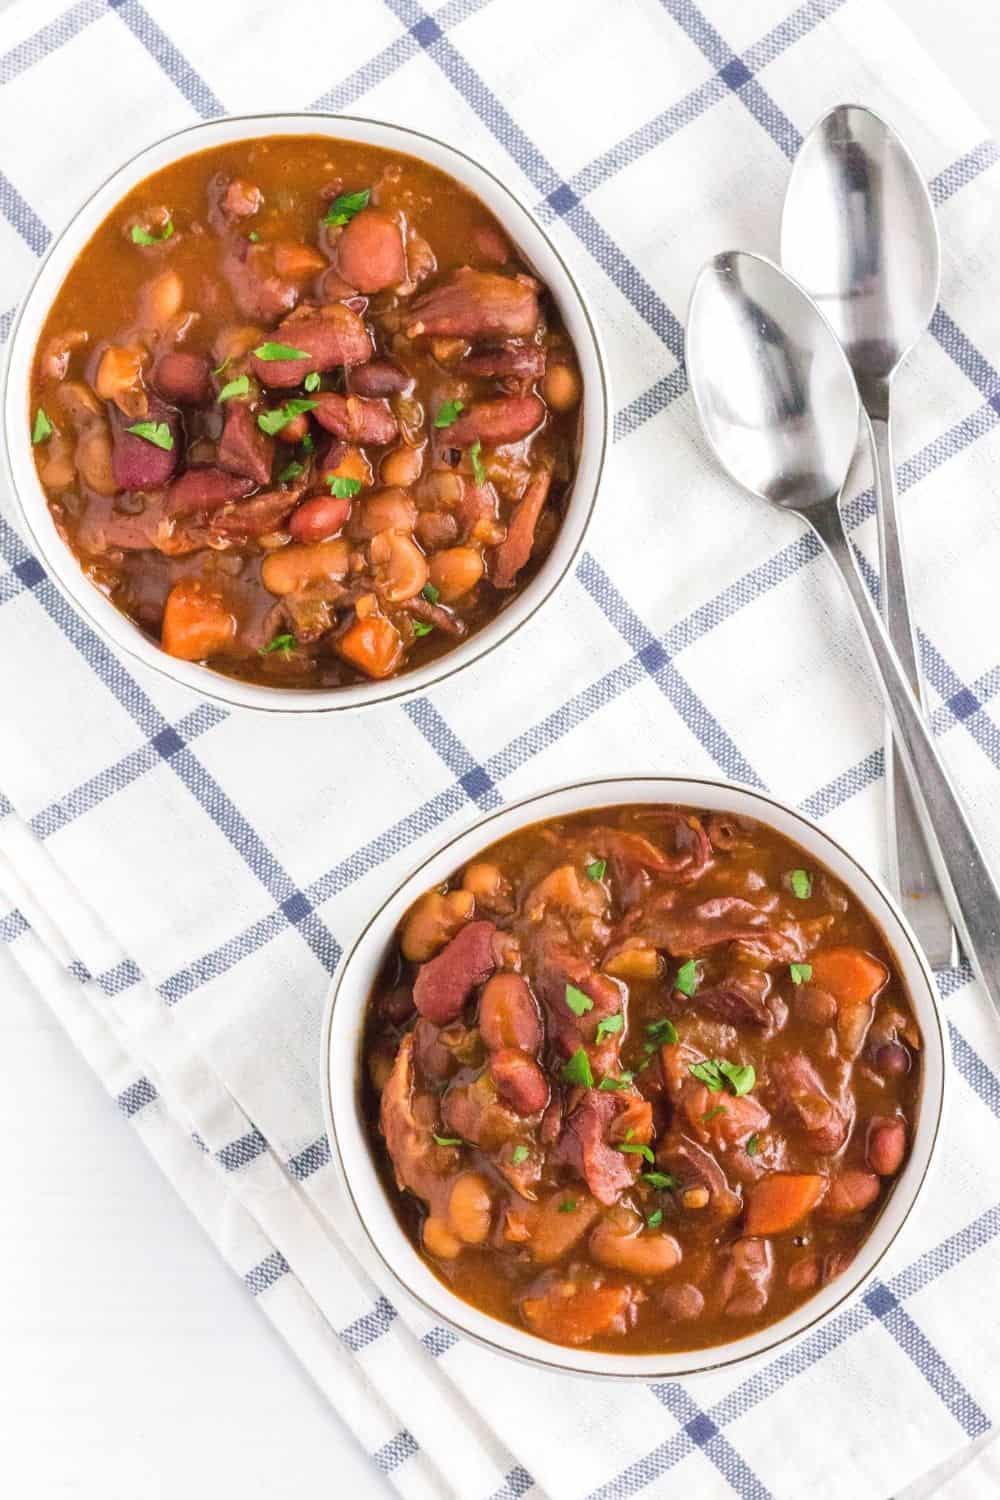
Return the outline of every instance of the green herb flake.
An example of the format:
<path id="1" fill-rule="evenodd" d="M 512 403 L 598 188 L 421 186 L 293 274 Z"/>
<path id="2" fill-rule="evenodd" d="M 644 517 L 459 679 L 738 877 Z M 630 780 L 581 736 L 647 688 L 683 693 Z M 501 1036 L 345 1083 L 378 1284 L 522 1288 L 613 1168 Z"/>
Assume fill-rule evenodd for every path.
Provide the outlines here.
<path id="1" fill-rule="evenodd" d="M 304 471 L 304 465 L 296 461 L 292 461 L 282 470 L 278 476 L 278 483 L 286 483 L 300 476 Z"/>
<path id="2" fill-rule="evenodd" d="M 286 657 L 297 645 L 296 637 L 292 634 L 287 633 L 277 635 L 267 644 L 259 649 L 258 654 L 266 655 L 281 651 Z"/>
<path id="3" fill-rule="evenodd" d="M 418 638 L 424 637 L 433 632 L 435 626 L 431 623 L 415 619 L 411 623 L 414 636 Z"/>
<path id="4" fill-rule="evenodd" d="M 792 963 L 790 966 L 790 973 L 793 984 L 800 985 L 811 980 L 813 971 L 811 964 L 805 963 Z"/>
<path id="5" fill-rule="evenodd" d="M 722 1105 L 718 1105 L 702 1115 L 702 1121 L 707 1124 L 717 1117 L 727 1112 L 726 1107 Z"/>
<path id="6" fill-rule="evenodd" d="M 248 236 L 249 241 L 256 244 L 260 238 L 260 234 L 255 230 L 251 230 Z"/>
<path id="7" fill-rule="evenodd" d="M 272 362 L 291 361 L 312 358 L 309 352 L 278 342 L 266 341 L 252 350 L 253 355 L 265 362 Z"/>
<path id="8" fill-rule="evenodd" d="M 431 604 L 436 604 L 440 597 L 440 592 L 432 583 L 428 582 L 421 591 L 423 597 Z"/>
<path id="9" fill-rule="evenodd" d="M 588 1088 L 593 1088 L 594 1082 L 590 1061 L 586 1051 L 582 1046 L 577 1048 L 560 1072 L 560 1079 L 567 1083 Z"/>
<path id="10" fill-rule="evenodd" d="M 570 1213 L 575 1211 L 577 1207 L 577 1199 L 564 1199 L 558 1206 L 557 1212 L 562 1213 Z"/>
<path id="11" fill-rule="evenodd" d="M 486 483 L 486 471 L 481 459 L 481 439 L 476 439 L 469 449 L 469 456 L 473 471 L 475 482 L 479 487 Z"/>
<path id="12" fill-rule="evenodd" d="M 440 1147 L 460 1146 L 464 1144 L 463 1138 L 439 1136 L 435 1133 L 433 1137 L 434 1142 Z"/>
<path id="13" fill-rule="evenodd" d="M 748 1138 L 746 1144 L 746 1154 L 751 1157 L 757 1156 L 759 1152 L 759 1138 L 757 1133 L 753 1133 Z"/>
<path id="14" fill-rule="evenodd" d="M 338 475 L 329 475 L 327 481 L 331 495 L 335 498 L 351 498 L 361 490 L 361 481 L 357 479 Z"/>
<path id="15" fill-rule="evenodd" d="M 300 445 L 303 451 L 308 454 L 313 452 L 315 444 L 312 435 L 307 432 L 301 441 Z"/>
<path id="16" fill-rule="evenodd" d="M 594 882 L 600 882 L 604 877 L 607 867 L 607 860 L 601 859 L 593 862 L 585 867 L 586 873 L 589 879 Z"/>
<path id="17" fill-rule="evenodd" d="M 211 373 L 216 376 L 222 374 L 231 361 L 233 356 L 227 355 L 221 362 L 219 366 L 213 369 Z"/>
<path id="18" fill-rule="evenodd" d="M 444 428 L 452 424 L 464 408 L 464 402 L 460 399 L 453 399 L 444 401 L 440 406 L 434 419 L 434 426 L 438 429 Z"/>
<path id="19" fill-rule="evenodd" d="M 132 243 L 143 246 L 152 246 L 162 243 L 170 238 L 174 232 L 172 220 L 168 218 L 165 225 L 160 233 L 153 233 L 138 225 L 134 225 L 131 230 Z"/>
<path id="20" fill-rule="evenodd" d="M 641 1173 L 641 1180 L 656 1190 L 671 1190 L 677 1186 L 677 1180 L 672 1174 L 656 1171 Z"/>
<path id="21" fill-rule="evenodd" d="M 308 399 L 294 398 L 275 409 L 258 414 L 258 426 L 267 434 L 271 436 L 277 435 L 282 429 L 298 415 L 312 410 L 318 405 L 317 401 Z"/>
<path id="22" fill-rule="evenodd" d="M 706 1059 L 699 1062 L 689 1064 L 689 1071 L 693 1077 L 704 1084 L 712 1092 L 720 1092 L 725 1088 L 724 1080 L 720 1072 L 719 1062 Z"/>
<path id="23" fill-rule="evenodd" d="M 36 412 L 31 435 L 32 445 L 38 445 L 45 442 L 52 436 L 53 426 L 44 409 L 40 406 Z"/>
<path id="24" fill-rule="evenodd" d="M 697 990 L 700 980 L 698 969 L 695 960 L 689 959 L 680 967 L 674 981 L 674 989 L 688 997 L 692 997 Z"/>
<path id="25" fill-rule="evenodd" d="M 144 421 L 129 426 L 126 431 L 135 435 L 161 449 L 168 451 L 173 449 L 174 445 L 173 436 L 167 423 L 158 423 L 150 421 Z"/>
<path id="26" fill-rule="evenodd" d="M 812 877 L 805 869 L 795 869 L 788 874 L 788 884 L 793 894 L 796 898 L 804 900 L 809 898 L 812 892 Z"/>
<path id="27" fill-rule="evenodd" d="M 517 1166 L 524 1162 L 529 1157 L 529 1148 L 523 1144 L 519 1144 L 513 1150 L 511 1157 L 511 1164 Z"/>
<path id="28" fill-rule="evenodd" d="M 662 1223 L 663 1217 L 663 1213 L 662 1209 L 657 1209 L 647 1217 L 646 1222 L 648 1227 L 652 1229 L 656 1228 Z"/>
<path id="29" fill-rule="evenodd" d="M 607 1036 L 617 1034 L 624 1028 L 624 1017 L 620 1012 L 599 1021 L 594 1040 L 599 1043 Z"/>
<path id="30" fill-rule="evenodd" d="M 226 383 L 219 392 L 217 400 L 221 403 L 234 397 L 245 396 L 249 391 L 249 377 L 245 374 Z"/>
<path id="31" fill-rule="evenodd" d="M 651 1148 L 647 1145 L 643 1145 L 632 1141 L 626 1140 L 626 1141 L 618 1143 L 616 1149 L 621 1152 L 627 1154 L 635 1154 L 640 1156 L 645 1160 L 651 1163 L 655 1161 L 655 1157 Z"/>
<path id="32" fill-rule="evenodd" d="M 371 190 L 367 188 L 356 192 L 338 195 L 330 205 L 323 219 L 324 224 L 339 226 L 345 225 L 358 213 L 368 205 L 371 195 Z"/>
<path id="33" fill-rule="evenodd" d="M 306 391 L 310 392 L 314 392 L 320 388 L 321 380 L 320 373 L 313 371 L 306 375 L 303 383 Z"/>
<path id="34" fill-rule="evenodd" d="M 598 1086 L 600 1091 L 612 1091 L 617 1092 L 626 1090 L 631 1086 L 634 1076 L 632 1072 L 624 1072 L 617 1078 L 606 1076 Z"/>
<path id="35" fill-rule="evenodd" d="M 725 1079 L 734 1095 L 741 1096 L 750 1092 L 756 1084 L 756 1073 L 752 1064 L 740 1065 L 723 1060 L 718 1063 L 719 1071 Z"/>
<path id="36" fill-rule="evenodd" d="M 565 987 L 565 996 L 566 1004 L 575 1016 L 581 1017 L 593 1009 L 594 1001 L 574 985 L 567 983 Z"/>
<path id="37" fill-rule="evenodd" d="M 678 1039 L 676 1028 L 670 1019 L 665 1017 L 647 1024 L 646 1029 L 649 1039 L 649 1045 L 653 1047 L 664 1045 L 673 1045 L 677 1043 Z"/>

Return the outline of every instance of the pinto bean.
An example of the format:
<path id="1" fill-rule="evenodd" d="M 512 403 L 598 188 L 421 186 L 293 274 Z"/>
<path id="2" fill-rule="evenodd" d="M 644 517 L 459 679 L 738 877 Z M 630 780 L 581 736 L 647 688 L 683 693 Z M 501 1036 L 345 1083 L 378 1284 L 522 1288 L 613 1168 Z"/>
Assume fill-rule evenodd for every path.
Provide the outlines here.
<path id="1" fill-rule="evenodd" d="M 279 276 L 300 280 L 317 275 L 328 267 L 326 258 L 318 249 L 302 242 L 294 241 L 282 241 L 274 244 L 274 265 Z"/>
<path id="2" fill-rule="evenodd" d="M 447 512 L 435 511 L 421 511 L 417 517 L 414 529 L 416 537 L 425 551 L 431 552 L 448 547 L 457 540 L 459 528 L 455 517 Z"/>
<path id="3" fill-rule="evenodd" d="M 549 1086 L 545 1075 L 535 1061 L 527 1053 L 515 1048 L 502 1048 L 492 1054 L 489 1065 L 490 1071 L 500 1097 L 521 1115 L 539 1114 L 546 1106 L 549 1100 Z"/>
<path id="4" fill-rule="evenodd" d="M 615 1207 L 599 1221 L 591 1234 L 588 1247 L 592 1257 L 602 1265 L 634 1275 L 659 1276 L 671 1271 L 680 1263 L 682 1256 L 681 1248 L 674 1236 L 661 1232 L 643 1232 L 643 1222 L 639 1215 L 624 1206 Z"/>
<path id="5" fill-rule="evenodd" d="M 509 896 L 509 886 L 499 866 L 486 861 L 476 861 L 466 867 L 462 880 L 462 888 L 472 893 L 477 899 L 493 905 L 500 901 L 506 902 Z"/>
<path id="6" fill-rule="evenodd" d="M 599 1205 L 586 1191 L 573 1187 L 555 1191 L 544 1203 L 533 1230 L 530 1245 L 531 1256 L 540 1265 L 550 1265 L 561 1259 L 579 1242 L 592 1226 L 599 1214 Z"/>
<path id="7" fill-rule="evenodd" d="M 417 518 L 416 506 L 404 490 L 393 487 L 377 491 L 366 497 L 356 506 L 352 516 L 351 535 L 360 539 L 371 539 L 389 528 L 399 532 L 412 532 Z"/>
<path id="8" fill-rule="evenodd" d="M 878 1197 L 881 1185 L 878 1177 L 874 1173 L 858 1169 L 846 1168 L 833 1178 L 820 1210 L 822 1217 L 837 1219 L 849 1217 L 871 1206 Z"/>
<path id="9" fill-rule="evenodd" d="M 264 340 L 264 332 L 260 326 L 253 324 L 242 324 L 238 325 L 227 325 L 219 330 L 213 343 L 212 352 L 218 364 L 224 365 L 241 358 Z M 222 372 L 221 378 L 226 379 L 226 373 Z"/>
<path id="10" fill-rule="evenodd" d="M 162 624 L 162 645 L 167 654 L 183 660 L 200 661 L 225 651 L 235 638 L 236 620 L 220 593 L 198 579 L 182 579 L 174 585 L 167 597 Z"/>
<path id="11" fill-rule="evenodd" d="M 288 530 L 296 541 L 307 543 L 319 542 L 335 536 L 347 521 L 351 511 L 351 503 L 349 499 L 330 496 L 314 496 L 302 502 L 289 519 Z"/>
<path id="12" fill-rule="evenodd" d="M 894 1176 L 899 1170 L 906 1154 L 906 1122 L 900 1117 L 874 1116 L 869 1123 L 866 1139 L 866 1159 L 873 1172 L 881 1176 Z"/>
<path id="13" fill-rule="evenodd" d="M 171 321 L 180 311 L 184 295 L 183 284 L 177 272 L 167 268 L 142 286 L 139 292 L 138 304 L 140 323 L 156 328 L 161 328 Z"/>
<path id="14" fill-rule="evenodd" d="M 346 540 L 340 538 L 308 545 L 293 544 L 268 555 L 262 564 L 261 577 L 265 587 L 272 593 L 281 596 L 300 591 L 310 586 L 341 579 L 348 573 L 350 548 Z"/>
<path id="15" fill-rule="evenodd" d="M 148 406 L 147 398 L 142 384 L 143 354 L 141 349 L 131 346 L 108 345 L 101 356 L 95 378 L 95 390 L 102 400 L 115 403 L 133 422 L 145 416 Z"/>
<path id="16" fill-rule="evenodd" d="M 448 1228 L 463 1244 L 478 1245 L 485 1241 L 489 1233 L 492 1210 L 492 1200 L 487 1180 L 480 1173 L 468 1172 L 460 1175 L 455 1181 L 448 1202 Z"/>
<path id="17" fill-rule="evenodd" d="M 85 484 L 99 494 L 107 496 L 117 494 L 119 487 L 114 475 L 111 437 L 106 423 L 96 422 L 86 428 L 77 439 L 75 454 L 76 467 Z"/>
<path id="18" fill-rule="evenodd" d="M 397 669 L 403 653 L 402 639 L 392 622 L 379 614 L 371 614 L 363 618 L 359 617 L 334 643 L 338 654 L 369 677 L 379 679 L 390 676 Z"/>
<path id="19" fill-rule="evenodd" d="M 426 1253 L 439 1259 L 453 1260 L 462 1252 L 463 1246 L 462 1241 L 454 1234 L 443 1220 L 434 1217 L 430 1217 L 425 1220 L 422 1231 L 423 1247 Z"/>
<path id="20" fill-rule="evenodd" d="M 527 1054 L 536 1055 L 541 1046 L 543 1035 L 541 1016 L 536 1002 L 524 978 L 514 972 L 502 971 L 492 976 L 485 985 L 480 998 L 479 1025 L 486 1046 L 492 1050 L 516 1048 Z"/>
<path id="21" fill-rule="evenodd" d="M 380 476 L 382 483 L 388 486 L 406 488 L 414 484 L 420 478 L 423 467 L 423 447 L 404 446 L 393 450 L 383 458 L 380 467 Z"/>
<path id="22" fill-rule="evenodd" d="M 336 251 L 338 269 L 348 283 L 362 293 L 371 294 L 399 284 L 406 278 L 406 259 L 400 225 L 391 215 L 377 208 L 366 208 L 357 214 L 346 226 L 337 242 Z"/>
<path id="23" fill-rule="evenodd" d="M 379 532 L 370 542 L 369 553 L 374 569 L 377 589 L 389 604 L 401 603 L 418 595 L 427 583 L 428 575 L 427 559 L 412 537 L 407 532 L 387 529 Z"/>
<path id="24" fill-rule="evenodd" d="M 471 546 L 461 546 L 442 550 L 434 554 L 429 565 L 430 581 L 438 591 L 442 603 L 450 604 L 468 594 L 482 578 L 484 571 L 484 562 L 482 554 L 478 548 Z"/>
<path id="25" fill-rule="evenodd" d="M 796 987 L 792 999 L 792 1009 L 796 1017 L 809 1023 L 821 1026 L 830 1026 L 836 1021 L 838 1010 L 836 999 L 826 991 L 807 983 Z"/>
<path id="26" fill-rule="evenodd" d="M 478 440 L 490 447 L 515 442 L 527 436 L 540 426 L 546 415 L 544 403 L 535 395 L 509 396 L 472 403 L 445 431 L 446 439 L 461 448 Z"/>
<path id="27" fill-rule="evenodd" d="M 542 393 L 547 404 L 554 410 L 561 413 L 569 411 L 578 404 L 582 393 L 582 384 L 578 370 L 574 366 L 561 361 L 550 361 L 542 381 Z"/>
<path id="28" fill-rule="evenodd" d="M 416 962 L 424 962 L 433 957 L 474 914 L 475 900 L 466 892 L 457 890 L 446 893 L 431 891 L 424 893 L 413 905 L 405 918 L 400 935 L 400 947 L 405 959 Z"/>

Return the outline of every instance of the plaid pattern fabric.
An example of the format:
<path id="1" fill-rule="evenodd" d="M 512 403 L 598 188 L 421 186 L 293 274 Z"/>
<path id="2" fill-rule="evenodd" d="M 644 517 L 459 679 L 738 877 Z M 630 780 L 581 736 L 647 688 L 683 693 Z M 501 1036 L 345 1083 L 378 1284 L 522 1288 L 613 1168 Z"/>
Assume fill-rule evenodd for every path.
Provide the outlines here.
<path id="1" fill-rule="evenodd" d="M 1000 1044 L 984 998 L 965 966 L 940 978 L 957 1078 L 941 1168 L 878 1281 L 803 1340 L 744 1370 L 620 1391 L 503 1364 L 391 1299 L 341 1197 L 322 1127 L 317 1075 L 319 1015 L 343 947 L 382 893 L 445 834 L 509 799 L 585 773 L 696 770 L 768 787 L 819 819 L 875 866 L 883 862 L 882 711 L 848 612 L 810 534 L 737 492 L 707 461 L 686 389 L 680 317 L 698 264 L 734 244 L 774 253 L 788 162 L 817 115 L 846 98 L 873 105 L 902 130 L 931 181 L 944 238 L 942 308 L 899 383 L 897 449 L 933 725 L 988 848 L 1000 859 L 1000 657 L 994 620 L 1000 548 L 1000 226 L 996 146 L 879 0 L 616 0 L 449 0 L 434 10 L 412 0 L 276 6 L 264 0 L 31 0 L 0 18 L 0 267 L 0 338 L 50 236 L 128 149 L 202 116 L 290 107 L 373 114 L 455 140 L 501 174 L 544 222 L 575 269 L 604 331 L 616 408 L 614 445 L 587 545 L 572 578 L 506 649 L 428 696 L 345 720 L 288 723 L 228 714 L 119 659 L 63 599 L 16 529 L 7 496 L 0 496 L 0 973 L 50 1003 L 235 1269 L 402 1494 L 619 1500 L 634 1494 L 881 1500 L 987 1431 L 996 1417 L 1000 1208 L 994 1165 L 1000 1133 Z M 862 467 L 846 511 L 854 542 L 876 589 L 873 497 Z"/>

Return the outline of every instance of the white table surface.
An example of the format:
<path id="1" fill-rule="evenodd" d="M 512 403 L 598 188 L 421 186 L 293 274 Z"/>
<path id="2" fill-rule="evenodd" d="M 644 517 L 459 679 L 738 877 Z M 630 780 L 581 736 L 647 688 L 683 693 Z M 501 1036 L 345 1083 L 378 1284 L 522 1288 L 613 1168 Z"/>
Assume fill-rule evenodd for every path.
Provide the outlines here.
<path id="1" fill-rule="evenodd" d="M 392 1493 L 149 1160 L 140 1143 L 47 1012 L 0 1004 L 0 1179 L 5 1183 L 0 1268 L 0 1492 L 26 1500 L 71 1496 L 76 1500 L 230 1500 L 276 1500 L 323 1495 L 380 1500 Z M 996 133 L 1000 135 L 1000 6 L 993 0 L 893 0 L 896 8 Z M 996 1485 L 975 1458 L 931 1477 L 906 1495 L 906 1500 L 986 1500 Z"/>

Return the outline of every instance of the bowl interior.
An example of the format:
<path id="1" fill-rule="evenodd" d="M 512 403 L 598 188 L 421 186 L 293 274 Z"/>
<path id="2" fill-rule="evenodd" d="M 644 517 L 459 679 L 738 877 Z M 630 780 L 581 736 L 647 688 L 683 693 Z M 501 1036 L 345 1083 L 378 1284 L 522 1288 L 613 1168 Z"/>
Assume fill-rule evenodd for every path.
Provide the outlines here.
<path id="1" fill-rule="evenodd" d="M 395 1281 L 437 1318 L 491 1348 L 560 1371 L 628 1378 L 672 1378 L 724 1366 L 762 1353 L 809 1328 L 854 1292 L 870 1275 L 906 1220 L 931 1162 L 942 1111 L 946 1056 L 932 976 L 912 934 L 881 886 L 848 852 L 810 821 L 769 797 L 725 783 L 688 777 L 598 780 L 545 793 L 486 817 L 433 855 L 390 896 L 359 937 L 331 990 L 323 1033 L 322 1082 L 328 1129 L 346 1185 L 371 1242 Z M 686 1352 L 630 1356 L 556 1346 L 482 1313 L 453 1294 L 426 1266 L 401 1229 L 373 1162 L 361 1104 L 361 1034 L 366 1002 L 399 921 L 419 892 L 443 879 L 482 848 L 529 823 L 597 807 L 641 802 L 672 803 L 742 814 L 767 824 L 797 843 L 835 874 L 874 918 L 895 955 L 924 1037 L 923 1070 L 917 1123 L 907 1163 L 872 1230 L 848 1270 L 788 1316 L 758 1332 L 715 1347 Z"/>
<path id="2" fill-rule="evenodd" d="M 456 148 L 415 131 L 362 118 L 305 113 L 232 117 L 199 124 L 173 134 L 141 151 L 110 177 L 82 207 L 52 245 L 19 312 L 11 335 L 3 396 L 4 444 L 15 498 L 25 527 L 44 565 L 101 635 L 163 675 L 229 705 L 293 713 L 344 710 L 416 694 L 494 649 L 535 612 L 569 568 L 580 545 L 593 506 L 607 442 L 608 400 L 604 361 L 596 329 L 570 269 L 535 220 L 500 180 Z M 36 473 L 30 440 L 27 400 L 34 351 L 42 325 L 70 267 L 100 224 L 131 187 L 182 157 L 215 146 L 259 136 L 293 136 L 306 134 L 358 141 L 421 158 L 457 179 L 489 208 L 552 293 L 578 355 L 584 385 L 578 465 L 565 517 L 551 551 L 533 580 L 496 617 L 465 642 L 434 661 L 394 679 L 318 691 L 285 689 L 237 681 L 199 665 L 168 657 L 87 579 L 57 531 Z"/>

